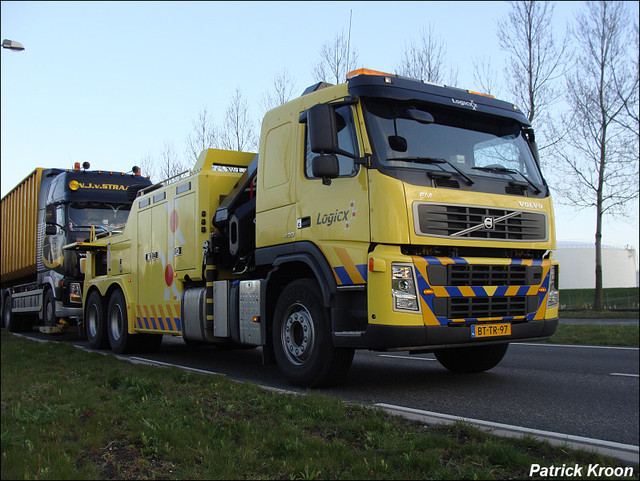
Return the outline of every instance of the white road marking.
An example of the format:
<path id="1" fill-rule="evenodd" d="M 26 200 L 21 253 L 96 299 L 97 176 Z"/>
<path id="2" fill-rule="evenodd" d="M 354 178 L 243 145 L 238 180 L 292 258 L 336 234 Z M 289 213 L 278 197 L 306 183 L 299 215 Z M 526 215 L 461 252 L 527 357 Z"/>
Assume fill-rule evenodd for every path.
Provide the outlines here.
<path id="1" fill-rule="evenodd" d="M 639 458 L 639 446 L 591 438 L 535 429 L 512 425 L 445 414 L 383 403 L 375 403 L 376 406 L 394 415 L 398 415 L 411 420 L 415 420 L 430 424 L 452 424 L 458 421 L 468 423 L 482 429 L 487 430 L 499 436 L 512 437 L 530 436 L 548 441 L 552 444 L 563 446 L 565 445 L 575 449 L 594 450 L 602 454 L 615 457 L 624 461 L 638 464 Z"/>
<path id="2" fill-rule="evenodd" d="M 615 376 L 633 377 L 640 377 L 640 375 L 636 374 L 622 373 L 610 373 L 610 375 Z"/>

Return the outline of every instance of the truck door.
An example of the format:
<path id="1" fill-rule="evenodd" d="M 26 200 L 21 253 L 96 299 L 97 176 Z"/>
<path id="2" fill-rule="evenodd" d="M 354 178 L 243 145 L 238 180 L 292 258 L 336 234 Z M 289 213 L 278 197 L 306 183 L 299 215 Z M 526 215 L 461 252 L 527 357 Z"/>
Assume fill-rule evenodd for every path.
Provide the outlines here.
<path id="1" fill-rule="evenodd" d="M 318 155 L 310 151 L 308 127 L 304 125 L 304 156 L 301 175 L 298 176 L 297 230 L 295 234 L 296 240 L 312 241 L 321 249 L 331 266 L 338 286 L 360 284 L 366 283 L 367 271 L 367 256 L 370 239 L 369 218 L 368 179 L 367 169 L 355 163 L 353 159 L 344 155 L 337 155 L 341 173 L 327 186 L 321 178 L 313 176 L 312 159 Z M 355 111 L 352 105 L 341 105 L 335 109 L 338 133 L 338 146 L 343 150 L 361 157 L 362 149 L 354 119 Z"/>

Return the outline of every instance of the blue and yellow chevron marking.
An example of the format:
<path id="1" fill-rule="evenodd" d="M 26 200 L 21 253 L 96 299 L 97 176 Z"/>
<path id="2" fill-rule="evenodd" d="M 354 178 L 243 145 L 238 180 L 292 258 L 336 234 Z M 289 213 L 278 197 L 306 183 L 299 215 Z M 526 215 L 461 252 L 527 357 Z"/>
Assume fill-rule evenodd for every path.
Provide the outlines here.
<path id="1" fill-rule="evenodd" d="M 335 251 L 342 264 L 341 266 L 333 267 L 334 275 L 339 286 L 340 285 L 344 285 L 363 284 L 367 282 L 367 264 L 355 264 L 348 253 L 346 249 L 339 247 L 334 247 L 334 251 Z"/>
<path id="2" fill-rule="evenodd" d="M 180 333 L 182 330 L 181 321 L 179 317 L 179 307 L 175 305 L 175 314 L 171 305 L 166 305 L 150 306 L 137 306 L 137 316 L 134 322 L 134 326 L 136 330 L 153 331 L 157 331 L 171 333 Z"/>
<path id="3" fill-rule="evenodd" d="M 426 272 L 426 266 L 433 265 L 468 264 L 467 259 L 454 257 L 435 257 L 429 256 L 421 257 L 413 256 L 417 284 L 424 306 L 429 310 L 428 317 L 435 319 L 439 325 L 446 325 L 452 322 L 479 322 L 480 318 L 471 318 L 451 319 L 435 316 L 433 305 L 434 298 L 459 297 L 492 297 L 527 296 L 538 295 L 538 307 L 535 313 L 530 313 L 525 316 L 514 316 L 483 318 L 481 322 L 501 320 L 527 320 L 540 319 L 544 317 L 546 295 L 549 285 L 549 261 L 534 259 L 511 259 L 508 265 L 542 266 L 544 275 L 542 284 L 533 286 L 526 285 L 522 286 L 430 286 Z M 425 293 L 428 289 L 432 294 Z M 542 293 L 539 288 L 544 288 Z"/>

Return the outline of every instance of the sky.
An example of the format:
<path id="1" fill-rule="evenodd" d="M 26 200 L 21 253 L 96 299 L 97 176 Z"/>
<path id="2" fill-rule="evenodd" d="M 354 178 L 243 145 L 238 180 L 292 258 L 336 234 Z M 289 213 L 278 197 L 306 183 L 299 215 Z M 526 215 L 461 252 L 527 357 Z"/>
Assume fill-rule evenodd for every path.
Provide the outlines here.
<path id="1" fill-rule="evenodd" d="M 107 169 L 128 172 L 147 156 L 158 157 L 165 145 L 172 145 L 181 156 L 198 113 L 205 107 L 216 122 L 220 124 L 236 87 L 247 101 L 256 126 L 260 124 L 264 94 L 273 90 L 274 76 L 286 69 L 294 82 L 296 94 L 315 82 L 312 72 L 322 46 L 341 32 L 348 33 L 351 15 L 351 44 L 358 52 L 359 66 L 387 72 L 396 72 L 404 48 L 430 24 L 446 46 L 446 63 L 457 68 L 458 87 L 480 91 L 473 77 L 473 59 L 489 56 L 494 67 L 501 70 L 505 59 L 496 37 L 497 21 L 507 17 L 510 7 L 507 2 L 364 2 L 39 2 L 1 2 L 1 38 L 19 41 L 26 49 L 20 53 L 1 49 L 1 157 L 1 196 L 5 195 L 36 167 L 72 167 L 74 162 L 90 161 L 92 169 Z M 557 240 L 564 242 L 594 243 L 595 211 L 578 211 L 555 203 Z M 624 218 L 605 218 L 603 243 L 614 246 L 632 246 L 638 255 L 638 210 L 637 201 Z M 555 35 L 563 37 L 568 22 L 585 5 L 581 2 L 556 2 L 553 23 Z M 633 19 L 638 17 L 638 2 L 629 2 Z"/>

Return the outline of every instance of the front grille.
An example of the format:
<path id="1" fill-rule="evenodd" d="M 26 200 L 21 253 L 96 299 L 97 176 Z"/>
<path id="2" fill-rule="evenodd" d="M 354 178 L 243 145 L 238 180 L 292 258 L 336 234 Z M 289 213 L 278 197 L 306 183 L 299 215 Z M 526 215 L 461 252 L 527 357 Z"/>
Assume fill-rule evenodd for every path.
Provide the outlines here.
<path id="1" fill-rule="evenodd" d="M 523 285 L 527 284 L 527 266 L 521 266 L 467 265 L 451 265 L 449 274 L 451 286 L 481 286 L 486 285 L 490 286 L 499 285 Z"/>
<path id="2" fill-rule="evenodd" d="M 427 266 L 427 274 L 430 285 L 435 286 L 489 286 L 538 285 L 542 280 L 542 268 L 538 266 L 510 265 L 479 265 L 453 264 L 448 266 L 436 265 Z"/>
<path id="3" fill-rule="evenodd" d="M 513 316 L 522 316 L 526 315 L 527 307 L 527 296 L 514 296 L 512 297 L 470 297 L 466 298 L 462 297 L 450 298 L 449 319 L 464 318 L 506 317 Z"/>
<path id="4" fill-rule="evenodd" d="M 540 213 L 483 207 L 425 203 L 415 202 L 414 207 L 414 221 L 417 235 L 444 237 L 463 239 L 475 239 L 521 241 L 547 241 L 546 214 Z"/>

